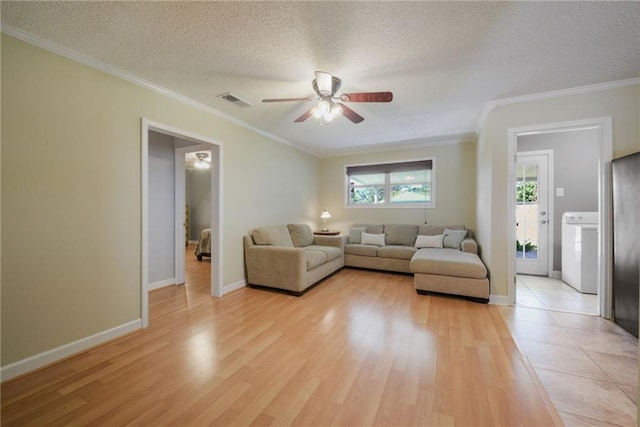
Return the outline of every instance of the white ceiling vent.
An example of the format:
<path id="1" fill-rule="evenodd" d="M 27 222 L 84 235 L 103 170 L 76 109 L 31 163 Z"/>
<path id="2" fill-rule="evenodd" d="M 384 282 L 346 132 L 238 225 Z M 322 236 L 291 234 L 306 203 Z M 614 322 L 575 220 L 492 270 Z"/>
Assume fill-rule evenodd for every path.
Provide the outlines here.
<path id="1" fill-rule="evenodd" d="M 217 96 L 220 98 L 236 105 L 242 107 L 250 107 L 253 105 L 248 102 L 231 93 L 225 93 Z"/>

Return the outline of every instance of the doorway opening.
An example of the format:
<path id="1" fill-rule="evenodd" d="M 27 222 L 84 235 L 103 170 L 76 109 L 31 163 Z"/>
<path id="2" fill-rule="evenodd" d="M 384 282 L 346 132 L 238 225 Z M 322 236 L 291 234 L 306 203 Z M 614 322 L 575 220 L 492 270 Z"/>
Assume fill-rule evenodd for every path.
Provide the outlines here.
<path id="1" fill-rule="evenodd" d="M 530 307 L 581 313 L 611 317 L 611 260 L 610 164 L 612 153 L 610 117 L 508 129 L 508 153 L 513 162 L 509 162 L 509 217 L 514 227 L 510 227 L 509 234 L 512 245 L 512 260 L 509 264 L 509 277 L 513 278 L 509 285 L 509 303 Z M 597 230 L 593 237 L 593 259 L 582 264 L 590 263 L 594 269 L 587 274 L 594 284 L 588 290 L 562 273 L 573 269 L 566 266 L 568 257 L 563 255 L 563 224 L 570 213 L 589 213 L 588 217 L 593 217 L 597 224 L 590 224 L 590 230 Z M 565 252 L 569 245 L 565 242 Z"/>
<path id="2" fill-rule="evenodd" d="M 141 158 L 142 210 L 141 214 L 142 234 L 141 273 L 141 314 L 143 327 L 147 327 L 149 322 L 149 291 L 157 287 L 185 283 L 185 250 L 188 240 L 185 230 L 186 222 L 185 195 L 185 153 L 206 149 L 210 151 L 210 222 L 211 234 L 209 274 L 209 295 L 218 297 L 222 296 L 222 260 L 221 241 L 222 219 L 221 213 L 222 163 L 222 144 L 218 141 L 165 125 L 142 119 Z M 169 264 L 172 269 L 161 274 L 162 280 L 158 281 L 158 269 L 161 264 L 165 269 Z M 150 140 L 159 136 L 162 142 L 150 145 Z M 157 206 L 149 204 L 162 200 Z M 163 223 L 157 216 L 166 217 Z M 165 186 L 158 184 L 159 180 L 165 182 Z"/>

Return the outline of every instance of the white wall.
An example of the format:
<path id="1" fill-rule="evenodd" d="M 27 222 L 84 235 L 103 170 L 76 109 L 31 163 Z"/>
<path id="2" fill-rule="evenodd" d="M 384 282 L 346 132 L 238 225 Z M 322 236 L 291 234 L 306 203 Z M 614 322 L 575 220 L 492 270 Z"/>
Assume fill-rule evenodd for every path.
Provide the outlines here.
<path id="1" fill-rule="evenodd" d="M 475 142 L 466 142 L 437 145 L 430 145 L 426 143 L 420 148 L 349 155 L 323 158 L 320 167 L 320 209 L 314 215 L 318 222 L 322 210 L 326 209 L 331 213 L 332 217 L 327 224 L 329 228 L 345 232 L 352 223 L 398 223 L 425 224 L 425 208 L 359 208 L 345 207 L 345 165 L 363 163 L 381 163 L 435 157 L 436 193 L 436 208 L 426 210 L 428 224 L 450 225 L 463 224 L 471 229 L 475 229 L 476 220 L 475 216 L 476 190 L 474 183 L 476 175 L 475 158 Z"/>
<path id="2" fill-rule="evenodd" d="M 149 251 L 149 284 L 175 278 L 175 211 L 174 207 L 175 190 L 174 137 L 150 131 L 149 136 Z"/>
<path id="3" fill-rule="evenodd" d="M 507 133 L 509 128 L 513 128 L 602 117 L 613 117 L 613 158 L 640 150 L 638 119 L 640 85 L 634 85 L 572 95 L 560 96 L 501 106 L 490 113 L 480 131 L 478 139 L 477 210 L 477 236 L 482 250 L 482 257 L 490 272 L 491 294 L 506 296 L 508 292 L 508 264 L 512 255 L 512 248 L 508 238 L 509 225 L 508 216 L 508 195 L 513 186 L 508 182 Z"/>
<path id="4" fill-rule="evenodd" d="M 202 170 L 196 169 L 194 170 L 186 170 L 185 175 L 186 187 L 185 196 L 187 205 L 189 205 L 189 240 L 198 240 L 200 233 L 203 229 L 211 227 L 211 169 Z"/>
<path id="5" fill-rule="evenodd" d="M 562 230 L 561 221 L 563 212 L 575 212 L 598 211 L 598 164 L 600 153 L 600 149 L 597 130 L 592 129 L 567 132 L 527 135 L 518 137 L 518 152 L 553 149 L 553 168 L 554 186 L 551 190 L 549 196 L 554 201 L 554 211 L 551 219 L 554 223 L 554 235 L 549 237 L 554 249 L 553 271 L 561 271 L 561 242 Z M 565 196 L 557 196 L 554 188 L 563 188 Z"/>

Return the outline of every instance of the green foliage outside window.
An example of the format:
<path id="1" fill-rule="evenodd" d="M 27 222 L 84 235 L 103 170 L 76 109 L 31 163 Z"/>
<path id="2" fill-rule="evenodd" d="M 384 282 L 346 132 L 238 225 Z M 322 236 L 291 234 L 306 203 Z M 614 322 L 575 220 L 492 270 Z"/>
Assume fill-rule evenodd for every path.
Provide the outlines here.
<path id="1" fill-rule="evenodd" d="M 537 202 L 537 182 L 533 181 L 526 181 L 528 182 L 518 181 L 516 187 L 516 199 L 517 203 L 533 203 Z"/>
<path id="2" fill-rule="evenodd" d="M 351 204 L 373 204 L 384 203 L 384 187 L 381 186 L 377 187 L 351 187 Z"/>
<path id="3" fill-rule="evenodd" d="M 410 185 L 391 185 L 391 199 L 392 203 L 413 202 L 421 202 L 430 201 L 429 187 L 426 184 Z"/>
<path id="4" fill-rule="evenodd" d="M 524 244 L 517 240 L 516 243 L 516 248 L 517 252 L 529 252 L 536 251 L 537 249 L 537 245 L 533 244 L 530 240 L 525 240 Z"/>

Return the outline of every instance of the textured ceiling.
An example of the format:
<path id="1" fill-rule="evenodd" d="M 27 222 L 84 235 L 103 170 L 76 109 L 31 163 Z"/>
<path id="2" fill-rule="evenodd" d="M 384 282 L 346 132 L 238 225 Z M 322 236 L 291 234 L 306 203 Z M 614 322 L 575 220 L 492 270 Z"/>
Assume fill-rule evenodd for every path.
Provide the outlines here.
<path id="1" fill-rule="evenodd" d="M 491 100 L 640 77 L 640 2 L 206 2 L 2 2 L 2 25 L 32 34 L 117 68 L 202 103 L 320 156 L 381 147 L 397 141 L 458 139 L 476 130 L 484 103 Z M 311 85 L 314 70 L 324 70 L 342 79 L 342 92 L 393 91 L 393 103 L 348 105 L 366 119 L 357 125 L 342 117 L 326 126 L 312 118 L 301 124 L 293 121 L 311 106 L 308 102 L 262 104 L 262 98 L 313 96 Z M 254 105 L 243 109 L 216 97 L 229 91 Z"/>

